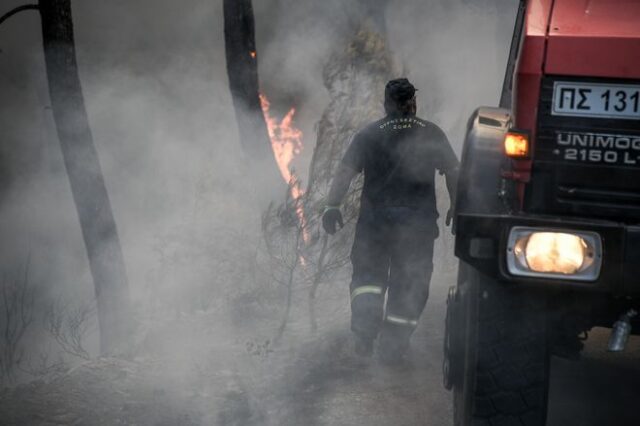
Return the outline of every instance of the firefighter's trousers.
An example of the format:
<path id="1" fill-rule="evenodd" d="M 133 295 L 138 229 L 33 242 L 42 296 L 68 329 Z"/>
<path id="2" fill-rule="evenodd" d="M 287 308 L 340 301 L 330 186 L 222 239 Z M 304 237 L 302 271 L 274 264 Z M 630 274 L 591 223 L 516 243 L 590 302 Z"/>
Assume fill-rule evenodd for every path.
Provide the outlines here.
<path id="1" fill-rule="evenodd" d="M 375 339 L 380 332 L 380 345 L 397 345 L 401 350 L 407 347 L 412 333 L 426 304 L 429 292 L 429 285 L 433 267 L 432 261 L 434 241 L 439 234 L 435 218 L 415 210 L 403 207 L 387 207 L 382 209 L 362 211 L 357 225 L 355 239 L 351 255 L 353 274 L 351 286 L 352 331 L 364 338 Z"/>

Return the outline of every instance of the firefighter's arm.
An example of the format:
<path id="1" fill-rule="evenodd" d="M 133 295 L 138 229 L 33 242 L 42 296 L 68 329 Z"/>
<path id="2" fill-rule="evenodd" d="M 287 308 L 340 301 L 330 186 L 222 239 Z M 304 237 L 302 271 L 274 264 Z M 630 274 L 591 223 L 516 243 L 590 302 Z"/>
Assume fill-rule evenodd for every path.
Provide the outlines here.
<path id="1" fill-rule="evenodd" d="M 446 222 L 445 222 L 448 227 L 451 223 L 453 218 L 456 200 L 456 196 L 458 177 L 458 168 L 457 166 L 445 172 L 446 184 L 450 200 L 450 207 L 447 213 Z"/>
<path id="2" fill-rule="evenodd" d="M 351 182 L 358 172 L 342 163 L 338 169 L 335 177 L 333 181 L 327 198 L 327 202 L 324 209 L 322 220 L 325 231 L 330 234 L 335 234 L 337 225 L 342 228 L 344 224 L 340 210 L 340 206 L 349 189 Z"/>
<path id="3" fill-rule="evenodd" d="M 448 227 L 451 223 L 453 218 L 456 200 L 456 195 L 459 170 L 459 162 L 452 148 L 443 132 L 441 132 L 441 163 L 438 168 L 442 174 L 445 174 L 446 180 L 446 184 L 450 200 L 450 207 L 447 214 L 445 223 Z"/>
<path id="4" fill-rule="evenodd" d="M 341 164 L 338 169 L 331 186 L 327 199 L 327 206 L 336 207 L 340 206 L 349 189 L 351 182 L 358 172 L 343 164 Z"/>
<path id="5" fill-rule="evenodd" d="M 343 227 L 343 220 L 340 210 L 340 206 L 349 189 L 351 182 L 356 175 L 362 171 L 364 167 L 363 154 L 366 137 L 361 133 L 357 133 L 347 150 L 337 171 L 331 186 L 326 202 L 322 219 L 324 229 L 330 234 L 335 233 L 337 225 Z"/>

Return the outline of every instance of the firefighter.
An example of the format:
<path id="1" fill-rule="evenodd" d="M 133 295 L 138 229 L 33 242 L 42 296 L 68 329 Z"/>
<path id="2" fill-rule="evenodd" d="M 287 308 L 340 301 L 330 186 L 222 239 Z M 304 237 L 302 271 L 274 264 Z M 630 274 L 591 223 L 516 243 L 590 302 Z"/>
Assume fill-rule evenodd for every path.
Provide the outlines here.
<path id="1" fill-rule="evenodd" d="M 434 242 L 438 234 L 434 180 L 435 170 L 445 174 L 451 205 L 454 203 L 458 161 L 444 133 L 438 126 L 416 116 L 416 88 L 405 78 L 389 81 L 385 90 L 385 105 L 386 117 L 367 126 L 356 135 L 346 152 L 332 184 L 322 218 L 325 231 L 334 235 L 338 226 L 344 226 L 340 206 L 354 177 L 364 171 L 364 184 L 359 215 L 351 255 L 353 270 L 351 286 L 351 328 L 354 333 L 356 354 L 369 357 L 372 353 L 374 341 L 379 338 L 377 352 L 382 361 L 393 362 L 401 360 L 409 346 L 409 341 L 427 301 L 433 265 L 432 261 Z M 450 225 L 452 214 L 450 208 L 445 224 Z"/>

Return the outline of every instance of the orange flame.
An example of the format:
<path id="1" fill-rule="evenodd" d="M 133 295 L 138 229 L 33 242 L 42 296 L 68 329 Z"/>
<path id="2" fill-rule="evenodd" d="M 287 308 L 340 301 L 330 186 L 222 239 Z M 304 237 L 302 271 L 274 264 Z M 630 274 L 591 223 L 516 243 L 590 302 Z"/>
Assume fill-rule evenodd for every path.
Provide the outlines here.
<path id="1" fill-rule="evenodd" d="M 264 94 L 260 94 L 261 106 L 267 126 L 270 139 L 275 158 L 282 176 L 286 183 L 289 184 L 292 198 L 296 203 L 296 212 L 301 225 L 303 229 L 303 241 L 308 242 L 309 236 L 306 227 L 306 223 L 305 213 L 301 202 L 301 198 L 304 194 L 299 180 L 292 171 L 291 166 L 294 159 L 302 152 L 303 146 L 303 132 L 293 125 L 293 120 L 296 112 L 295 108 L 291 108 L 280 122 L 270 114 L 270 103 Z"/>
<path id="2" fill-rule="evenodd" d="M 257 55 L 256 51 L 251 51 L 250 54 L 251 58 L 255 59 Z"/>
<path id="3" fill-rule="evenodd" d="M 260 98 L 262 109 L 267 126 L 272 148 L 281 174 L 286 183 L 291 183 L 293 176 L 291 170 L 291 164 L 296 156 L 300 154 L 302 150 L 302 139 L 303 135 L 300 130 L 292 126 L 293 118 L 295 114 L 295 108 L 291 109 L 279 123 L 270 113 L 270 103 L 265 95 L 260 94 Z"/>

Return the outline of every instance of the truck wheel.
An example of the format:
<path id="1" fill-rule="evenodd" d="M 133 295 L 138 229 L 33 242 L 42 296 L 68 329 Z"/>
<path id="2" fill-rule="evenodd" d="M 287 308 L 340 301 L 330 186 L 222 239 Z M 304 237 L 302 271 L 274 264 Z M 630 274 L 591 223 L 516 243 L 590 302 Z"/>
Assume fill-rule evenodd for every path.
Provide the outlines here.
<path id="1" fill-rule="evenodd" d="M 453 374 L 450 379 L 454 392 L 454 422 L 456 426 L 485 425 L 543 426 L 546 422 L 549 375 L 549 354 L 547 338 L 546 299 L 543 295 L 511 285 L 500 283 L 461 261 L 460 266 L 458 290 L 458 304 L 453 314 L 462 317 L 452 320 L 452 324 L 462 324 L 462 330 L 455 331 L 452 342 L 461 342 L 457 348 L 451 348 L 453 365 L 449 368 Z"/>

